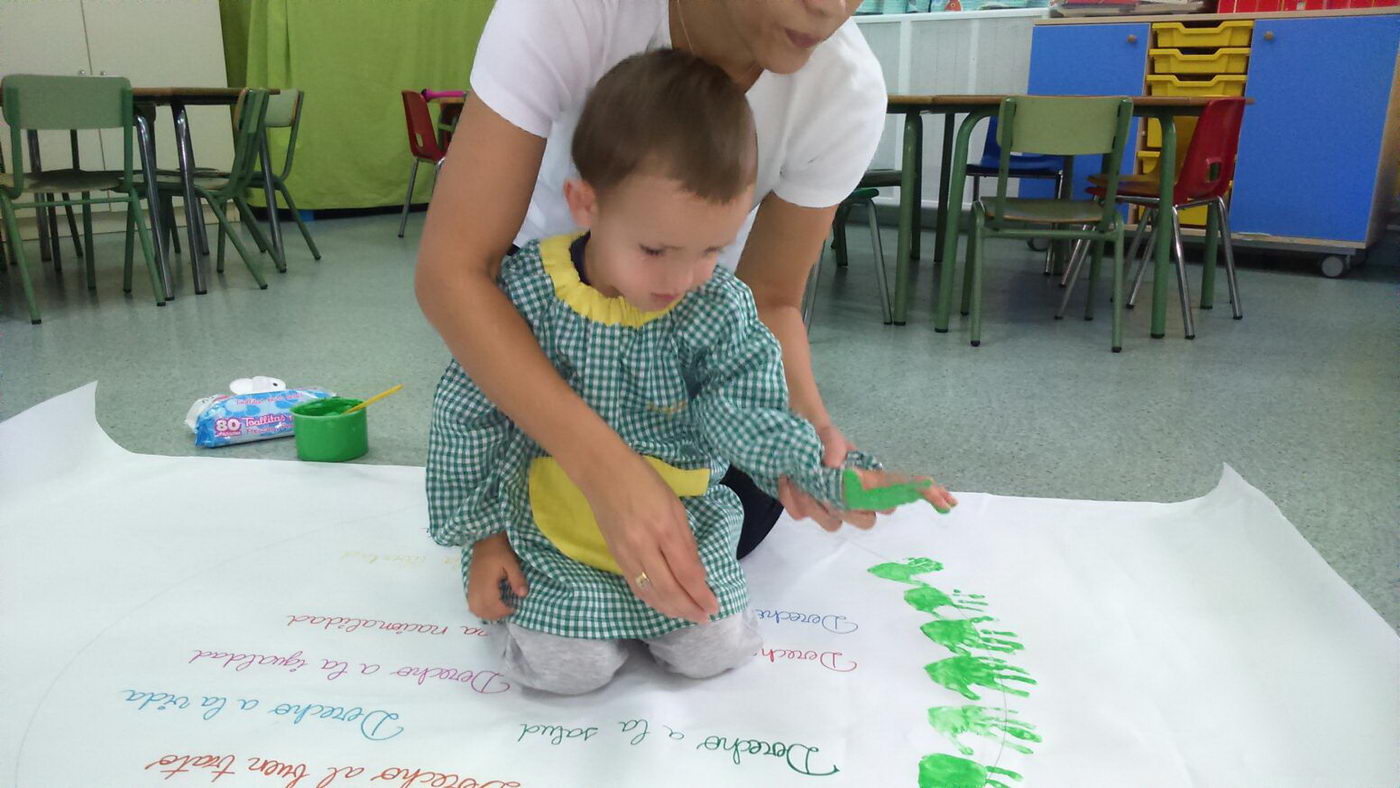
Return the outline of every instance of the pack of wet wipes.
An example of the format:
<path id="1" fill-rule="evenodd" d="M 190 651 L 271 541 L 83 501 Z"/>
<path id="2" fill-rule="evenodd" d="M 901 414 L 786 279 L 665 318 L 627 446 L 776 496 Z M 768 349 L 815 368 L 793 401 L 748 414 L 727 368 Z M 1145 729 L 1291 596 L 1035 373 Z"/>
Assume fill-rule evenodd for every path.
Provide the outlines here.
<path id="1" fill-rule="evenodd" d="M 194 434 L 196 446 L 215 447 L 293 435 L 292 407 L 302 403 L 333 396 L 332 392 L 317 388 L 288 389 L 283 381 L 262 376 L 235 380 L 230 384 L 231 394 L 214 395 L 197 400 L 188 411 L 185 422 Z"/>

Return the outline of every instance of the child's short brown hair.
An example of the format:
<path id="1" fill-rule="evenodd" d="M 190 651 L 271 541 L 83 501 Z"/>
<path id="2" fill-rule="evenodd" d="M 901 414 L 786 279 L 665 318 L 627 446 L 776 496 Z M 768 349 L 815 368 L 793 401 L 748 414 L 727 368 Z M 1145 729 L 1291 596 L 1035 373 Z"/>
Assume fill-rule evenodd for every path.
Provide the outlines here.
<path id="1" fill-rule="evenodd" d="M 757 155 L 754 121 L 744 93 L 723 70 L 685 51 L 664 48 L 626 58 L 605 74 L 588 95 L 572 140 L 572 156 L 582 179 L 601 195 L 631 175 L 642 171 L 677 179 L 687 191 L 710 202 L 726 203 L 740 196 L 756 179 Z"/>

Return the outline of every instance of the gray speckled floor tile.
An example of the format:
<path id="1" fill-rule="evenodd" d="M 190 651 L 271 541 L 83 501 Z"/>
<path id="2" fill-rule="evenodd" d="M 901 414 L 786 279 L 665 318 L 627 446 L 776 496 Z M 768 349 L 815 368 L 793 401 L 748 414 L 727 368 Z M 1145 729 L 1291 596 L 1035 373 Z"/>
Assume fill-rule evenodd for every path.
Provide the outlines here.
<path id="1" fill-rule="evenodd" d="M 1320 553 L 1392 624 L 1400 628 L 1400 434 L 1396 427 L 1400 365 L 1394 300 L 1400 269 L 1370 265 L 1339 281 L 1263 263 L 1241 269 L 1245 320 L 1231 320 L 1222 284 L 1216 310 L 1197 313 L 1197 340 L 1184 341 L 1174 295 L 1165 340 L 1148 339 L 1146 303 L 1127 314 L 1124 353 L 1109 353 L 1109 305 L 1103 296 L 1094 322 L 1082 321 L 1083 287 L 1064 322 L 1050 319 L 1062 291 L 1039 273 L 1039 256 L 1014 243 L 991 243 L 985 293 L 983 346 L 970 348 L 965 321 L 956 317 L 949 335 L 931 330 L 933 264 L 919 264 L 910 323 L 901 328 L 881 326 L 864 233 L 853 224 L 851 268 L 823 270 L 812 337 L 817 376 L 837 422 L 859 443 L 895 466 L 929 472 L 954 489 L 1014 495 L 1112 500 L 1178 500 L 1206 493 L 1226 461 L 1273 499 Z M 406 390 L 371 410 L 371 451 L 362 462 L 416 464 L 424 462 L 430 397 L 448 354 L 412 298 L 412 266 L 421 214 L 414 217 L 408 239 L 395 238 L 395 216 L 320 221 L 312 225 L 326 258 L 316 264 L 294 234 L 288 236 L 290 271 L 278 275 L 264 257 L 271 288 L 260 292 L 237 262 L 202 296 L 193 296 L 184 270 L 178 299 L 157 310 L 140 278 L 130 299 L 120 292 L 121 237 L 99 237 L 99 293 L 89 297 L 71 258 L 61 278 L 45 265 L 38 277 L 46 322 L 28 326 L 17 276 L 11 268 L 0 279 L 0 419 L 91 380 L 99 380 L 97 419 L 119 445 L 141 453 L 200 455 L 181 420 L 194 398 L 223 391 L 232 378 L 261 373 L 362 397 L 402 381 Z M 217 449 L 217 455 L 292 460 L 290 439 Z"/>

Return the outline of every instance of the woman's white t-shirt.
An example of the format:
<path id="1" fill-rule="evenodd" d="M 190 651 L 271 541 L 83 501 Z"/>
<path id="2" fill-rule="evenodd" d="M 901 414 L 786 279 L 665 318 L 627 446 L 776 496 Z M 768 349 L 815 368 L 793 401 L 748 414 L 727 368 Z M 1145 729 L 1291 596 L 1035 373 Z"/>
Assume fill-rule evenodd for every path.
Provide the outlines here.
<path id="1" fill-rule="evenodd" d="M 570 155 L 572 135 L 588 91 L 613 65 L 633 54 L 670 45 L 669 3 L 664 0 L 499 0 L 491 13 L 477 49 L 470 86 L 487 105 L 513 125 L 548 140 L 530 205 L 515 242 L 519 244 L 575 230 L 562 193 L 564 181 L 578 174 Z M 771 192 L 789 203 L 809 207 L 835 206 L 851 192 L 870 163 L 881 134 L 886 101 L 885 85 L 880 66 L 853 21 L 849 20 L 830 37 L 817 46 L 806 65 L 790 76 L 763 72 L 746 94 L 756 121 L 759 157 L 755 203 Z M 721 264 L 734 269 L 755 214 L 751 213 L 737 241 L 721 254 Z M 472 144 L 459 136 L 455 144 Z"/>

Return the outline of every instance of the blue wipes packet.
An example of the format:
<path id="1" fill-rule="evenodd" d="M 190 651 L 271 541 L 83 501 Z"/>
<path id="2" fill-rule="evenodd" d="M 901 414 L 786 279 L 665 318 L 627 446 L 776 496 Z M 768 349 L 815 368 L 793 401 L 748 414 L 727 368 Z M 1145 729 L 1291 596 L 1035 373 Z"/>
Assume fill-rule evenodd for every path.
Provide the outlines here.
<path id="1" fill-rule="evenodd" d="M 293 435 L 293 418 L 290 409 L 301 403 L 333 396 L 331 392 L 316 388 L 303 388 L 268 391 L 253 393 L 216 395 L 200 399 L 193 404 L 186 418 L 186 425 L 194 432 L 196 445 L 202 447 L 216 447 Z"/>

